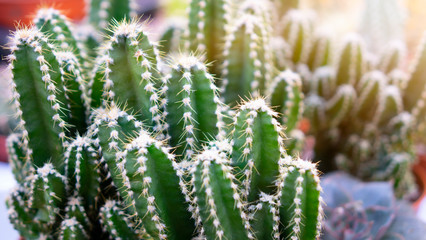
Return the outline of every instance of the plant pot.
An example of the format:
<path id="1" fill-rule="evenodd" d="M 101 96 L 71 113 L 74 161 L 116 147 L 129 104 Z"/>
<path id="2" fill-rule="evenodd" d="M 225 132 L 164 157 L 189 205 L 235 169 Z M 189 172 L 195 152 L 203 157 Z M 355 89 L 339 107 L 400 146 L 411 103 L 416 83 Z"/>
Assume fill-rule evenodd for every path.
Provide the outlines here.
<path id="1" fill-rule="evenodd" d="M 13 27 L 17 22 L 25 24 L 29 24 L 32 20 L 33 16 L 40 7 L 52 6 L 60 10 L 64 11 L 64 14 L 68 17 L 75 20 L 81 20 L 85 15 L 85 0 L 0 0 L 0 8 L 2 13 L 0 16 L 0 25 L 9 27 Z"/>
<path id="2" fill-rule="evenodd" d="M 8 162 L 8 156 L 6 148 L 6 136 L 0 135 L 0 162 Z"/>

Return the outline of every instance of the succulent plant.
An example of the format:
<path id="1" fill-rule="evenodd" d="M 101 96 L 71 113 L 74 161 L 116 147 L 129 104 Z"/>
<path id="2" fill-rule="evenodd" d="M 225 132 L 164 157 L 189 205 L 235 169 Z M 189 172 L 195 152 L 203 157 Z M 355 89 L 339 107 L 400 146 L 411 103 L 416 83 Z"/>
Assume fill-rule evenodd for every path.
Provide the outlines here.
<path id="1" fill-rule="evenodd" d="M 324 235 L 321 237 L 326 240 L 353 239 L 422 239 L 426 233 L 426 225 L 417 218 L 410 207 L 406 202 L 396 200 L 393 193 L 393 188 L 391 184 L 387 182 L 376 182 L 364 183 L 342 172 L 337 172 L 325 175 L 322 181 L 324 189 L 323 196 L 326 204 L 325 211 L 326 217 L 324 223 Z M 401 225 L 406 220 L 409 224 L 405 224 Z"/>
<path id="2" fill-rule="evenodd" d="M 175 54 L 166 60 L 161 57 L 157 44 L 148 36 L 145 24 L 134 20 L 113 21 L 107 32 L 94 60 L 84 54 L 85 49 L 77 35 L 73 35 L 72 27 L 60 13 L 52 9 L 45 9 L 38 13 L 36 23 L 41 25 L 17 29 L 11 38 L 9 60 L 13 78 L 11 84 L 13 99 L 19 121 L 18 130 L 7 139 L 10 159 L 18 186 L 7 201 L 10 221 L 25 239 L 304 239 L 318 239 L 321 231 L 322 209 L 321 188 L 316 165 L 297 157 L 298 142 L 291 142 L 287 148 L 285 129 L 295 131 L 302 109 L 301 80 L 294 72 L 286 71 L 275 80 L 276 87 L 271 90 L 277 97 L 272 100 L 285 104 L 279 110 L 282 117 L 271 109 L 264 98 L 258 97 L 238 103 L 237 98 L 228 102 L 237 108 L 233 111 L 221 101 L 222 95 L 240 94 L 238 89 L 219 88 L 215 85 L 218 80 L 209 73 L 209 65 L 204 63 L 203 57 L 196 53 Z M 128 4 L 128 1 L 92 1 L 91 19 L 101 27 L 120 11 L 117 4 Z M 208 4 L 215 4 L 216 9 L 227 9 L 226 3 L 194 1 L 191 12 L 202 18 L 200 12 L 218 13 Z M 192 29 L 196 36 L 203 34 L 216 45 L 220 41 L 209 35 L 216 30 L 211 24 L 221 19 L 221 16 L 210 16 L 204 21 L 206 29 Z M 233 73 L 240 76 L 247 74 L 256 77 L 256 70 L 239 69 L 235 66 Z M 269 40 L 257 46 L 260 58 L 269 45 Z M 259 80 L 262 92 L 266 92 L 269 81 Z M 251 22 L 266 38 L 270 38 L 256 22 Z M 253 63 L 266 60 L 247 55 Z M 207 57 L 209 51 L 218 49 L 206 44 Z M 189 43 L 201 44 L 195 36 Z"/>
<path id="3" fill-rule="evenodd" d="M 366 180 L 394 180 L 395 193 L 400 196 L 413 186 L 409 167 L 415 160 L 413 144 L 413 130 L 424 121 L 422 113 L 424 106 L 423 86 L 422 69 L 422 59 L 423 53 L 420 49 L 416 62 L 412 68 L 412 76 L 407 76 L 403 71 L 399 69 L 404 50 L 400 43 L 390 43 L 388 53 L 382 55 L 377 65 L 371 65 L 368 59 L 368 55 L 361 38 L 354 35 L 349 35 L 340 52 L 340 57 L 336 65 L 320 66 L 312 71 L 309 76 L 303 83 L 307 96 L 305 102 L 305 115 L 311 122 L 311 132 L 316 138 L 315 155 L 316 161 L 320 161 L 320 167 L 322 171 L 328 171 L 339 168 Z"/>

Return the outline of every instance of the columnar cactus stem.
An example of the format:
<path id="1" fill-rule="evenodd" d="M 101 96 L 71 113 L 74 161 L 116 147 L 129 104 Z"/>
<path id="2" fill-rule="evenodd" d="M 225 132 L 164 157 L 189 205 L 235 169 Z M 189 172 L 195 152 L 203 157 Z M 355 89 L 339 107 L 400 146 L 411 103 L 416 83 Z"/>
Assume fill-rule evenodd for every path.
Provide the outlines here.
<path id="1" fill-rule="evenodd" d="M 340 54 L 340 58 L 338 64 L 336 75 L 336 82 L 338 86 L 345 84 L 350 84 L 356 87 L 366 69 L 365 57 L 364 54 L 365 50 L 363 41 L 358 35 L 352 34 L 347 36 L 346 41 Z"/>
<path id="2" fill-rule="evenodd" d="M 35 220 L 43 224 L 47 224 L 48 226 L 52 226 L 59 217 L 60 211 L 64 208 L 66 201 L 66 193 L 65 189 L 66 183 L 66 178 L 57 172 L 54 168 L 52 164 L 47 163 L 42 168 L 38 168 L 31 180 L 31 187 L 29 195 L 29 207 L 32 208 L 37 209 L 37 216 Z"/>
<path id="3" fill-rule="evenodd" d="M 299 159 L 293 159 L 289 156 L 280 160 L 283 167 L 280 170 L 280 176 L 277 184 L 279 188 L 277 196 L 280 202 L 280 211 L 281 233 L 284 239 L 294 240 L 297 239 L 319 239 L 321 228 L 321 223 L 323 214 L 322 205 L 322 199 L 320 195 L 321 189 L 318 174 L 314 164 L 310 162 Z"/>
<path id="4" fill-rule="evenodd" d="M 388 75 L 388 85 L 393 85 L 398 87 L 402 93 L 403 93 L 409 79 L 409 75 L 400 69 L 393 69 Z"/>
<path id="5" fill-rule="evenodd" d="M 84 230 L 83 226 L 77 221 L 75 217 L 71 217 L 73 218 L 67 218 L 62 221 L 60 229 L 59 239 L 62 240 L 72 240 L 87 239 L 88 237 L 87 233 Z"/>
<path id="6" fill-rule="evenodd" d="M 182 45 L 182 40 L 184 36 L 184 30 L 187 22 L 182 19 L 178 18 L 174 18 L 169 20 L 169 22 L 167 27 L 160 37 L 158 49 L 163 53 L 166 54 L 174 54 L 178 52 L 182 49 L 184 49 Z"/>
<path id="7" fill-rule="evenodd" d="M 200 149 L 200 144 L 214 137 L 221 138 L 217 135 L 226 135 L 223 131 L 224 124 L 222 120 L 222 104 L 219 99 L 216 86 L 214 85 L 213 78 L 207 71 L 207 67 L 194 56 L 185 56 L 183 55 L 176 58 L 172 67 L 172 73 L 168 76 L 165 89 L 167 102 L 166 107 L 166 119 L 169 127 L 168 132 L 170 135 L 170 142 L 172 147 L 177 147 L 177 154 L 183 154 L 186 159 L 190 158 L 196 151 Z"/>
<path id="8" fill-rule="evenodd" d="M 235 167 L 236 175 L 240 180 L 243 187 L 243 197 L 247 197 L 249 202 L 256 200 L 260 192 L 271 193 L 274 191 L 273 184 L 278 173 L 278 161 L 281 155 L 286 155 L 283 145 L 283 136 L 282 128 L 276 119 L 277 113 L 272 111 L 266 104 L 263 99 L 257 99 L 242 104 L 234 119 L 234 129 L 231 134 L 233 139 L 232 163 Z"/>
<path id="9" fill-rule="evenodd" d="M 330 65 L 333 56 L 332 55 L 332 46 L 331 37 L 326 33 L 320 32 L 322 33 L 319 33 L 315 34 L 311 49 L 309 54 L 307 58 L 307 64 L 310 70 L 313 71 L 318 68 L 323 66 L 327 66 Z"/>
<path id="10" fill-rule="evenodd" d="M 135 125 L 136 122 L 133 117 L 117 109 L 111 109 L 105 114 L 108 116 L 100 121 L 105 121 L 98 125 L 99 131 L 98 135 L 103 152 L 111 152 L 113 160 L 106 160 L 110 171 L 117 171 L 116 175 L 112 175 L 114 182 L 117 186 L 122 197 L 134 216 L 143 223 L 143 225 L 150 236 L 160 239 L 189 239 L 192 235 L 195 225 L 190 219 L 190 213 L 186 210 L 185 199 L 184 195 L 181 190 L 183 186 L 180 170 L 178 168 L 173 155 L 169 153 L 169 149 L 163 146 L 163 143 L 156 140 L 146 132 Z M 125 137 L 125 131 L 129 129 L 124 129 L 127 124 L 132 128 L 137 128 L 139 133 L 133 138 L 127 141 Z M 116 183 L 121 181 L 119 186 Z"/>
<path id="11" fill-rule="evenodd" d="M 206 60 L 213 63 L 210 70 L 213 74 L 217 74 L 219 70 L 217 65 L 221 64 L 216 60 L 221 56 L 223 49 L 222 44 L 227 33 L 226 27 L 230 22 L 230 0 L 191 0 L 189 14 L 189 30 L 186 44 L 186 48 L 191 52 L 197 52 L 206 53 Z"/>
<path id="12" fill-rule="evenodd" d="M 396 40 L 393 41 L 389 43 L 389 44 L 384 50 L 380 58 L 378 65 L 378 69 L 385 73 L 386 74 L 390 73 L 392 70 L 400 68 L 402 64 L 402 60 L 405 58 L 406 52 L 406 47 L 403 42 Z"/>
<path id="13" fill-rule="evenodd" d="M 249 239 L 254 238 L 250 232 L 250 226 L 248 220 L 248 216 L 244 209 L 242 198 L 239 194 L 235 176 L 232 173 L 232 169 L 229 165 L 230 162 L 226 153 L 222 151 L 218 147 L 214 146 L 206 149 L 200 154 L 196 158 L 192 173 L 196 202 L 202 220 L 205 237 L 210 240 L 217 239 Z"/>
<path id="14" fill-rule="evenodd" d="M 291 61 L 296 65 L 300 63 L 304 63 L 307 61 L 312 42 L 312 36 L 313 21 L 310 15 L 304 13 L 300 10 L 293 9 L 289 11 L 281 21 L 281 28 L 279 31 L 280 33 L 289 45 L 291 50 Z"/>
<path id="15" fill-rule="evenodd" d="M 222 72 L 223 82 L 222 91 L 224 95 L 225 103 L 229 104 L 233 106 L 243 97 L 247 97 L 250 95 L 257 96 L 265 93 L 266 84 L 272 80 L 272 71 L 273 59 L 266 59 L 271 55 L 266 52 L 271 51 L 268 35 L 262 24 L 263 20 L 257 16 L 249 14 L 244 14 L 235 24 L 232 29 L 225 42 L 224 59 Z"/>
<path id="16" fill-rule="evenodd" d="M 69 111 L 67 114 L 67 122 L 69 125 L 69 136 L 74 137 L 78 134 L 84 134 L 87 128 L 88 116 L 90 112 L 89 100 L 86 94 L 87 92 L 86 85 L 83 79 L 83 73 L 77 58 L 72 52 L 56 52 L 55 55 L 59 64 L 59 70 L 62 76 L 61 77 L 63 90 L 62 91 L 66 99 L 67 108 Z"/>
<path id="17" fill-rule="evenodd" d="M 273 53 L 273 59 L 274 65 L 279 71 L 283 71 L 290 67 L 292 65 L 289 63 L 291 55 L 290 54 L 291 50 L 289 45 L 286 42 L 281 36 L 277 36 L 279 37 L 275 37 L 271 38 L 271 48 Z"/>
<path id="18" fill-rule="evenodd" d="M 33 166 L 29 160 L 26 156 L 26 151 L 23 147 L 21 142 L 22 134 L 15 133 L 10 135 L 9 135 L 6 141 L 7 150 L 8 150 L 9 161 L 12 171 L 17 182 L 23 184 L 26 178 L 31 175 L 34 170 Z"/>
<path id="19" fill-rule="evenodd" d="M 403 108 L 403 103 L 401 94 L 399 88 L 396 86 L 389 85 L 391 86 L 386 86 L 380 94 L 377 108 L 373 120 L 374 123 L 381 127 L 385 127 L 393 117 L 398 115 L 402 112 Z"/>
<path id="20" fill-rule="evenodd" d="M 357 103 L 355 107 L 355 114 L 358 118 L 362 120 L 367 121 L 373 118 L 375 113 L 375 106 L 378 106 L 379 97 L 383 90 L 387 81 L 386 76 L 379 71 L 374 71 L 368 73 L 364 75 L 359 84 L 359 95 L 357 99 Z"/>
<path id="21" fill-rule="evenodd" d="M 310 119 L 310 123 L 313 130 L 316 131 L 322 130 L 323 127 L 326 122 L 326 108 L 325 110 L 326 101 L 321 97 L 315 94 L 310 94 L 306 99 L 304 103 L 306 108 L 305 115 Z"/>
<path id="22" fill-rule="evenodd" d="M 104 229 L 106 232 L 110 233 L 112 239 L 119 239 L 125 237 L 129 239 L 140 239 L 143 235 L 143 231 L 139 230 L 132 222 L 132 221 L 123 210 L 123 206 L 120 206 L 119 203 L 113 200 L 107 200 L 103 207 L 102 206 L 100 210 L 101 222 L 103 223 Z M 149 237 L 148 235 L 144 237 Z"/>
<path id="23" fill-rule="evenodd" d="M 280 239 L 279 224 L 279 206 L 276 197 L 273 195 L 268 195 L 260 192 L 259 202 L 256 204 L 249 207 L 249 210 L 254 212 L 250 215 L 252 230 L 256 239 L 260 240 L 265 239 Z"/>
<path id="24" fill-rule="evenodd" d="M 120 21 L 124 19 L 128 19 L 137 17 L 137 11 L 136 13 L 137 4 L 135 0 L 90 0 L 90 4 L 89 13 L 88 12 L 90 22 L 95 26 L 98 26 L 101 30 L 105 30 L 111 22 L 114 18 L 116 21 Z"/>
<path id="25" fill-rule="evenodd" d="M 295 73 L 290 70 L 285 71 L 280 73 L 274 80 L 271 85 L 270 90 L 270 100 L 271 106 L 276 106 L 275 111 L 282 114 L 281 123 L 286 128 L 286 132 L 290 132 L 297 127 L 297 124 L 303 112 L 303 100 L 304 96 L 302 92 L 302 82 L 299 75 Z"/>
<path id="26" fill-rule="evenodd" d="M 24 188 L 19 187 L 13 191 L 6 201 L 6 205 L 8 206 L 8 213 L 10 221 L 15 228 L 25 237 L 30 239 L 39 237 L 44 236 L 45 231 L 47 231 L 43 227 L 35 218 L 36 211 L 32 209 L 28 208 L 28 198 Z"/>
<path id="27" fill-rule="evenodd" d="M 354 102 L 356 95 L 354 88 L 350 84 L 346 84 L 341 86 L 337 89 L 336 93 L 331 99 L 327 101 L 325 108 L 327 118 L 330 122 L 330 126 L 337 127 L 348 115 Z"/>
<path id="28" fill-rule="evenodd" d="M 63 88 L 59 64 L 53 52 L 54 46 L 48 42 L 47 38 L 40 32 L 34 28 L 25 28 L 16 31 L 11 39 L 10 48 L 12 53 L 8 57 L 13 75 L 12 92 L 13 90 L 13 104 L 17 110 L 17 114 L 20 120 L 18 128 L 23 131 L 23 141 L 24 149 L 27 149 L 27 157 L 32 159 L 32 163 L 37 167 L 42 167 L 47 161 L 51 161 L 59 171 L 63 167 L 60 160 L 63 147 L 66 146 L 66 131 L 67 126 L 64 115 L 69 111 L 65 105 L 66 99 L 62 91 Z"/>
<path id="29" fill-rule="evenodd" d="M 84 201 L 81 197 L 77 196 L 74 195 L 68 199 L 67 206 L 65 207 L 66 217 L 67 218 L 74 218 L 82 225 L 86 232 L 87 234 L 93 226 L 89 220 L 94 218 L 89 218 L 89 216 L 87 213 L 83 205 Z M 95 219 L 99 218 L 96 214 Z M 92 206 L 92 209 L 96 207 Z"/>
<path id="30" fill-rule="evenodd" d="M 65 153 L 65 171 L 69 182 L 67 186 L 68 193 L 72 195 L 76 194 L 82 198 L 84 207 L 88 213 L 93 214 L 99 197 L 101 192 L 100 186 L 101 180 L 101 172 L 99 166 L 98 154 L 91 139 L 88 137 L 82 137 L 78 136 L 75 140 L 71 142 Z"/>
<path id="31" fill-rule="evenodd" d="M 144 25 L 137 23 L 135 20 L 131 22 L 122 21 L 112 28 L 113 34 L 103 46 L 104 50 L 103 54 L 97 61 L 96 73 L 90 84 L 91 88 L 90 93 L 92 100 L 91 106 L 96 108 L 101 105 L 102 98 L 108 102 L 113 101 L 120 105 L 125 105 L 139 112 L 137 118 L 144 121 L 157 132 L 161 132 L 163 129 L 162 116 L 159 104 L 160 99 L 157 90 L 157 86 L 160 81 L 157 65 L 158 61 L 158 51 L 154 42 L 150 41 L 146 34 Z"/>
<path id="32" fill-rule="evenodd" d="M 88 56 L 84 46 L 77 38 L 74 32 L 75 31 L 71 23 L 60 11 L 53 8 L 43 8 L 38 10 L 37 14 L 33 21 L 37 27 L 42 32 L 51 39 L 56 41 L 53 42 L 63 51 L 71 51 L 79 58 L 80 62 L 85 63 Z"/>
<path id="33" fill-rule="evenodd" d="M 417 104 L 418 100 L 422 98 L 422 93 L 426 91 L 426 86 L 425 81 L 426 77 L 426 68 L 422 67 L 426 62 L 426 35 L 425 33 L 416 53 L 415 61 L 412 65 L 410 71 L 411 76 L 410 77 L 404 90 L 407 94 L 404 95 L 404 107 L 409 111 L 413 110 Z"/>
<path id="34" fill-rule="evenodd" d="M 327 99 L 331 97 L 335 90 L 336 86 L 335 81 L 336 81 L 335 76 L 335 72 L 333 68 L 326 66 L 324 67 L 320 67 L 316 69 L 313 75 L 310 85 L 310 94 L 315 94 L 319 96 L 321 96 Z"/>

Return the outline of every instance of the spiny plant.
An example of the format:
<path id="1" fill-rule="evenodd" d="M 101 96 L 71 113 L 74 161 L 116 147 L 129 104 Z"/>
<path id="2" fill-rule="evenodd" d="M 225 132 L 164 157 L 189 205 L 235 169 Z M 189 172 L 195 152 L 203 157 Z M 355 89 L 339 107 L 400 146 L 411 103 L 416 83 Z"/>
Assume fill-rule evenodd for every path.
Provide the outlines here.
<path id="1" fill-rule="evenodd" d="M 285 129 L 295 130 L 302 106 L 301 82 L 297 75 L 288 71 L 276 79 L 275 84 L 283 89 L 272 89 L 274 100 L 286 104 L 276 114 L 261 97 L 241 102 L 232 112 L 222 101 L 220 89 L 215 85 L 217 81 L 199 55 L 186 53 L 163 59 L 154 41 L 148 36 L 146 25 L 135 20 L 113 21 L 94 59 L 73 49 L 81 45 L 63 16 L 50 9 L 39 12 L 36 22 L 41 25 L 20 28 L 12 35 L 10 43 L 9 67 L 13 74 L 11 85 L 19 126 L 8 140 L 10 159 L 18 185 L 7 201 L 11 222 L 25 239 L 291 239 L 318 239 L 321 231 L 322 208 L 321 189 L 315 164 L 297 158 L 296 148 L 286 145 Z M 108 1 L 91 1 L 103 9 L 114 6 Z M 257 75 L 247 70 L 244 74 Z M 214 20 L 205 20 L 206 25 Z"/>
<path id="2" fill-rule="evenodd" d="M 424 111 L 424 102 L 422 77 L 423 51 L 420 50 L 410 78 L 398 69 L 403 55 L 403 51 L 399 44 L 390 46 L 391 51 L 381 56 L 377 66 L 368 63 L 367 54 L 362 39 L 352 34 L 343 45 L 339 60 L 334 67 L 332 65 L 320 67 L 314 70 L 310 79 L 304 82 L 308 91 L 308 96 L 305 101 L 306 109 L 305 114 L 311 121 L 311 131 L 316 138 L 315 155 L 316 160 L 323 162 L 322 169 L 327 170 L 337 167 L 363 179 L 386 180 L 393 179 L 397 194 L 401 196 L 404 191 L 411 186 L 412 178 L 408 169 L 415 158 L 413 144 L 413 130 L 424 121 L 423 116 L 420 112 Z M 327 161 L 333 158 L 335 162 Z"/>

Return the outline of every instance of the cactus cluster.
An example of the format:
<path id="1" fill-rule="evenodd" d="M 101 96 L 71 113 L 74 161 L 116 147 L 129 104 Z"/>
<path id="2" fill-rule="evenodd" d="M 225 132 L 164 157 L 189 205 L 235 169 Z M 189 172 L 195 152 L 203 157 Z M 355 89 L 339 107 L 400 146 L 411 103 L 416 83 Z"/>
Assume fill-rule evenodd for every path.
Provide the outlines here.
<path id="1" fill-rule="evenodd" d="M 32 26 L 18 28 L 11 37 L 9 47 L 11 53 L 8 57 L 12 74 L 13 103 L 19 123 L 15 133 L 7 138 L 10 160 L 18 185 L 8 199 L 10 221 L 25 239 L 281 239 L 318 239 L 321 231 L 322 209 L 321 186 L 315 164 L 300 159 L 296 153 L 300 148 L 300 138 L 288 140 L 284 133 L 297 132 L 297 123 L 303 110 L 302 78 L 290 70 L 277 74 L 274 70 L 267 13 L 258 10 L 254 1 L 249 1 L 241 8 L 228 5 L 227 1 L 192 1 L 188 29 L 180 35 L 190 48 L 182 54 L 172 54 L 164 59 L 158 45 L 148 34 L 146 23 L 126 19 L 130 14 L 131 2 L 91 0 L 90 21 L 102 29 L 104 39 L 100 42 L 89 36 L 84 41 L 80 40 L 67 19 L 55 9 L 41 9 Z M 242 20 L 231 26 L 226 19 L 239 16 Z M 219 56 L 227 60 L 210 64 L 203 63 Z M 278 113 L 272 110 L 268 102 L 281 105 Z M 268 92 L 273 96 L 269 101 L 259 96 Z M 96 52 L 89 46 L 100 45 Z M 249 100 L 242 101 L 234 96 L 245 97 Z M 225 31 L 218 35 L 218 29 Z"/>
<path id="2" fill-rule="evenodd" d="M 291 69 L 299 74 L 302 80 L 302 90 L 305 95 L 304 104 L 304 115 L 310 122 L 309 134 L 314 136 L 316 141 L 314 152 L 314 158 L 319 164 L 320 169 L 325 172 L 340 169 L 366 180 L 393 180 L 396 192 L 399 196 L 414 184 L 409 168 L 415 159 L 413 140 L 413 131 L 425 122 L 425 100 L 426 94 L 424 68 L 425 64 L 424 39 L 420 45 L 417 55 L 408 74 L 403 71 L 403 61 L 405 57 L 405 44 L 399 41 L 391 41 L 381 54 L 375 55 L 367 50 L 363 38 L 355 34 L 348 35 L 339 50 L 335 51 L 334 42 L 330 36 L 315 29 L 312 13 L 292 9 L 283 18 L 281 29 L 277 33 L 272 45 L 275 51 L 283 54 L 287 58 L 276 59 L 276 66 Z"/>
<path id="3" fill-rule="evenodd" d="M 316 138 L 317 144 L 315 150 L 316 160 L 324 161 L 332 159 L 336 162 L 324 162 L 326 169 L 337 167 L 363 179 L 385 180 L 395 179 L 396 192 L 399 193 L 411 185 L 411 178 L 409 168 L 415 158 L 413 147 L 412 134 L 415 127 L 424 121 L 423 116 L 425 98 L 422 81 L 422 50 L 410 76 L 404 73 L 400 68 L 403 52 L 401 44 L 391 46 L 376 64 L 368 59 L 368 54 L 365 50 L 362 39 L 351 34 L 344 43 L 337 64 L 316 68 L 312 74 L 309 81 L 304 82 L 310 84 L 305 87 L 308 96 L 305 101 L 306 110 L 305 114 L 311 121 L 311 129 Z"/>

